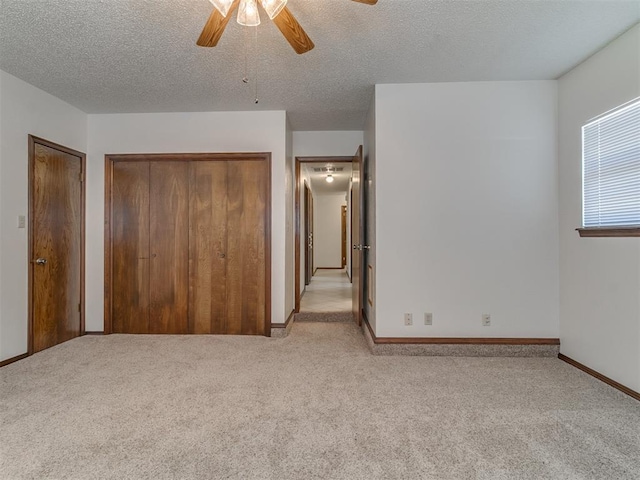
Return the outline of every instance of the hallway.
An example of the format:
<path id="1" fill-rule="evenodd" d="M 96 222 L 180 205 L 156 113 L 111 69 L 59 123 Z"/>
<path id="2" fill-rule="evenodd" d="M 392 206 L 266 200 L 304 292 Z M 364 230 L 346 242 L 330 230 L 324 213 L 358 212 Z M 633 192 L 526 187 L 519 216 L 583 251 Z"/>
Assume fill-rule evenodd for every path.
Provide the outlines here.
<path id="1" fill-rule="evenodd" d="M 340 312 L 351 311 L 352 307 L 351 292 L 351 284 L 345 270 L 343 269 L 318 269 L 312 278 L 310 284 L 306 286 L 306 290 L 301 299 L 300 312 Z"/>

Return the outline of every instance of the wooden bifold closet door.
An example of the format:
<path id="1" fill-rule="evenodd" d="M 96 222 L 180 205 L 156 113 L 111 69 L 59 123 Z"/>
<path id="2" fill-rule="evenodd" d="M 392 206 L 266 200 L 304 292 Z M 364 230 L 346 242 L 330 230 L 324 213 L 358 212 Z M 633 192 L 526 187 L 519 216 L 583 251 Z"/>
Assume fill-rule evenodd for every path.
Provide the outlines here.
<path id="1" fill-rule="evenodd" d="M 107 229 L 110 258 L 110 284 L 106 288 L 106 317 L 112 333 L 221 334 L 244 334 L 265 335 L 270 332 L 270 247 L 268 238 L 270 219 L 270 163 L 267 155 L 238 159 L 218 159 L 218 154 L 202 155 L 200 159 L 162 160 L 144 161 L 150 156 L 126 155 L 107 157 L 107 171 L 111 173 L 107 194 L 110 198 Z"/>

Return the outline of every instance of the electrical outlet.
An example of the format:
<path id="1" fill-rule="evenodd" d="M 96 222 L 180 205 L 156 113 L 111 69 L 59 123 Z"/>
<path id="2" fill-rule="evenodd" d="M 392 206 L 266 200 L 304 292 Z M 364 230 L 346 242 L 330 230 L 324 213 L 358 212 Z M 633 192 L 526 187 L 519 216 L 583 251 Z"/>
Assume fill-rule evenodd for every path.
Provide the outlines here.
<path id="1" fill-rule="evenodd" d="M 17 228 L 21 229 L 25 228 L 26 218 L 24 215 L 19 215 L 17 221 Z"/>
<path id="2" fill-rule="evenodd" d="M 491 324 L 491 318 L 490 314 L 483 314 L 482 317 L 482 325 L 485 326 L 490 326 Z"/>
<path id="3" fill-rule="evenodd" d="M 404 322 L 405 326 L 410 326 L 413 324 L 412 315 L 411 313 L 405 313 L 404 316 Z"/>
<path id="4" fill-rule="evenodd" d="M 424 324 L 427 325 L 432 325 L 433 321 L 433 317 L 432 313 L 425 313 L 424 316 Z"/>

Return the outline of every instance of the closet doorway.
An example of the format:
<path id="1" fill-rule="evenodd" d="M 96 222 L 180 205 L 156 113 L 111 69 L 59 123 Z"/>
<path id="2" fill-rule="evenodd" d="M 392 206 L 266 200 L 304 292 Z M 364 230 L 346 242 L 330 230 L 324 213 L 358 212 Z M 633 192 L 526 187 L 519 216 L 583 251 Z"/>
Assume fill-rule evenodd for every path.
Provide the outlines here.
<path id="1" fill-rule="evenodd" d="M 270 335 L 270 314 L 271 247 L 270 242 L 271 206 L 270 153 L 250 153 L 244 154 L 106 155 L 105 290 L 105 333 L 214 334 Z"/>

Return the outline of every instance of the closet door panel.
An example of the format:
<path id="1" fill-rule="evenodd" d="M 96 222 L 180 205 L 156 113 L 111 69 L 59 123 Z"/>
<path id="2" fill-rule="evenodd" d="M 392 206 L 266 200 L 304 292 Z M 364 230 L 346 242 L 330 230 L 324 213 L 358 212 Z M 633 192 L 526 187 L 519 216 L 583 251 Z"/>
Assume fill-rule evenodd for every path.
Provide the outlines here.
<path id="1" fill-rule="evenodd" d="M 228 256 L 227 251 L 227 163 L 223 161 L 191 161 L 191 200 L 190 204 L 191 216 L 190 255 L 190 327 L 193 334 L 218 334 L 227 333 L 226 306 L 226 277 Z"/>
<path id="2" fill-rule="evenodd" d="M 150 163 L 150 310 L 149 333 L 179 334 L 188 332 L 189 241 L 189 163 L 181 161 L 158 161 Z"/>
<path id="3" fill-rule="evenodd" d="M 112 332 L 117 333 L 149 333 L 149 175 L 149 162 L 114 162 L 113 167 L 111 216 L 112 240 Z"/>
<path id="4" fill-rule="evenodd" d="M 266 263 L 265 253 L 267 249 L 265 243 L 267 225 L 268 175 L 267 162 L 247 160 L 228 161 L 227 186 L 227 228 L 228 242 L 227 265 L 227 334 L 265 334 L 265 309 Z"/>

